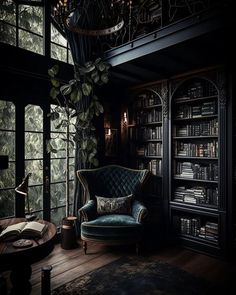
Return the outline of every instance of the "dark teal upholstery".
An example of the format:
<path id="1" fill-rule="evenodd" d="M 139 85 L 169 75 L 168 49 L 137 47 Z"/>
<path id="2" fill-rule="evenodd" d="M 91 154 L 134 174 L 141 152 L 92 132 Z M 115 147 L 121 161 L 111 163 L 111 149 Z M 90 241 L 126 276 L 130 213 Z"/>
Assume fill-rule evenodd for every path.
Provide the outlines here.
<path id="1" fill-rule="evenodd" d="M 79 209 L 79 217 L 81 221 L 81 237 L 83 241 L 88 241 L 92 240 L 97 241 L 117 243 L 126 243 L 130 242 L 137 243 L 142 239 L 143 227 L 143 221 L 147 214 L 147 209 L 138 199 L 144 182 L 149 174 L 148 170 L 136 170 L 116 165 L 110 165 L 95 169 L 85 169 L 77 171 L 77 175 L 83 187 L 85 204 L 82 208 Z M 99 216 L 96 211 L 97 207 L 95 196 L 99 196 L 111 198 L 116 198 L 130 195 L 131 193 L 133 197 L 131 214 L 108 214 Z"/>

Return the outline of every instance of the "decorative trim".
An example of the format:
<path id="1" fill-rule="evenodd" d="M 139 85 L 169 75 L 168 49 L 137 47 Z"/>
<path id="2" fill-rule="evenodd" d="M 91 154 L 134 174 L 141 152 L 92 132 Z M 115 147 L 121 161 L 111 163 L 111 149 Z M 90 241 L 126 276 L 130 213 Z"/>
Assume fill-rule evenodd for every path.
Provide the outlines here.
<path id="1" fill-rule="evenodd" d="M 162 87 L 161 90 L 161 94 L 163 105 L 162 109 L 163 111 L 163 118 L 164 120 L 168 120 L 169 111 L 168 102 L 168 91 L 167 82 L 164 82 Z"/>

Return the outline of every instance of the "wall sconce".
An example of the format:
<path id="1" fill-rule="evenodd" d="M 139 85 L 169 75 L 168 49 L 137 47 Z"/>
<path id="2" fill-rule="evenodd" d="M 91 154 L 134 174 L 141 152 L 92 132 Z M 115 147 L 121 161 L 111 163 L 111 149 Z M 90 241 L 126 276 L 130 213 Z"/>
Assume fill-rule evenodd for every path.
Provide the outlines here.
<path id="1" fill-rule="evenodd" d="M 15 188 L 15 190 L 16 192 L 25 196 L 27 201 L 27 206 L 28 214 L 24 217 L 26 217 L 27 221 L 31 221 L 35 219 L 36 217 L 36 216 L 30 213 L 29 197 L 28 194 L 28 185 L 29 177 L 33 174 L 29 173 L 28 173 L 26 177 L 25 177 L 20 185 Z"/>
<path id="2" fill-rule="evenodd" d="M 108 128 L 107 133 L 108 136 L 111 136 L 111 128 Z"/>
<path id="3" fill-rule="evenodd" d="M 124 124 L 127 124 L 127 112 L 124 112 L 123 120 Z"/>

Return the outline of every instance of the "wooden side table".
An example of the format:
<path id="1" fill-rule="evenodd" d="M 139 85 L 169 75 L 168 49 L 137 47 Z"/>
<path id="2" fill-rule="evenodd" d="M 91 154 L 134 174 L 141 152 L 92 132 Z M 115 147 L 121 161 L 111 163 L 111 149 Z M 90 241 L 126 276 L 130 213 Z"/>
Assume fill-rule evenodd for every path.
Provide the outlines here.
<path id="1" fill-rule="evenodd" d="M 24 248 L 17 248 L 13 246 L 13 242 L 0 242 L 0 272 L 10 270 L 11 272 L 10 278 L 13 286 L 11 292 L 12 295 L 21 294 L 27 295 L 30 294 L 32 288 L 30 283 L 31 273 L 32 273 L 31 264 L 32 264 L 44 258 L 51 253 L 54 247 L 54 239 L 56 235 L 56 226 L 49 222 L 42 220 L 37 221 L 41 223 L 47 224 L 48 228 L 42 238 L 36 240 L 32 238 L 32 246 Z M 8 219 L 0 220 L 0 226 L 6 226 L 18 223 L 27 220 L 23 218 L 12 218 Z"/>

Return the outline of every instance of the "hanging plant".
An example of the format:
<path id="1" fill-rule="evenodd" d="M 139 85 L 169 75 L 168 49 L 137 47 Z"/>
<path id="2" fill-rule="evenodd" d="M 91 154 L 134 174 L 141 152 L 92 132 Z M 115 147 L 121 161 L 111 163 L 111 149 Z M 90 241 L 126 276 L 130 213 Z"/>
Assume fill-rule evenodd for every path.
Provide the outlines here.
<path id="1" fill-rule="evenodd" d="M 56 153 L 63 150 L 66 150 L 66 167 L 65 171 L 66 175 L 66 215 L 69 216 L 69 152 L 70 146 L 74 147 L 76 145 L 81 168 L 90 168 L 93 166 L 98 166 L 99 164 L 97 157 L 97 147 L 98 141 L 95 135 L 96 130 L 92 120 L 103 112 L 103 107 L 95 93 L 95 89 L 96 85 L 102 85 L 108 82 L 108 73 L 110 65 L 99 58 L 93 62 L 89 61 L 82 66 L 78 64 L 75 64 L 74 79 L 70 80 L 67 84 L 62 84 L 60 80 L 57 77 L 59 71 L 59 67 L 57 64 L 48 70 L 52 86 L 50 93 L 51 98 L 55 101 L 56 107 L 48 115 L 52 121 L 56 122 L 55 129 L 65 128 L 66 132 L 61 134 L 61 139 L 65 144 L 65 148 L 61 147 L 56 147 L 53 143 L 53 139 L 47 140 L 47 152 Z M 70 131 L 71 127 L 76 131 L 73 135 Z"/>
<path id="2" fill-rule="evenodd" d="M 93 120 L 95 116 L 99 116 L 103 111 L 103 107 L 95 94 L 94 89 L 96 85 L 102 85 L 108 82 L 108 73 L 110 65 L 99 58 L 94 61 L 95 62 L 89 61 L 82 66 L 77 64 L 75 66 L 74 79 L 63 85 L 57 77 L 59 70 L 59 66 L 56 65 L 49 69 L 48 73 L 51 79 L 52 87 L 49 95 L 55 100 L 58 105 L 49 115 L 52 121 L 59 120 L 59 125 L 54 128 L 59 129 L 61 126 L 70 127 L 72 117 L 76 117 L 76 124 L 73 124 L 77 133 L 71 138 L 70 134 L 68 139 L 70 143 L 74 142 L 79 143 L 79 153 L 83 168 L 91 167 L 91 165 L 98 166 L 98 161 L 96 157 L 97 153 L 97 140 L 95 136 L 95 127 L 93 124 Z M 48 152 L 58 152 L 53 146 L 50 141 L 48 141 L 47 148 Z M 64 114 L 61 112 L 63 106 L 64 108 Z"/>

